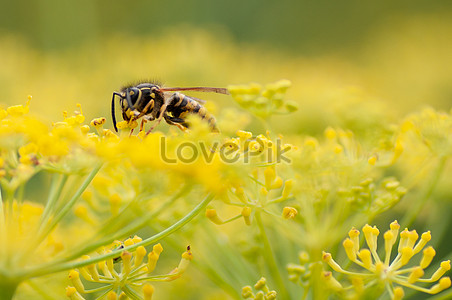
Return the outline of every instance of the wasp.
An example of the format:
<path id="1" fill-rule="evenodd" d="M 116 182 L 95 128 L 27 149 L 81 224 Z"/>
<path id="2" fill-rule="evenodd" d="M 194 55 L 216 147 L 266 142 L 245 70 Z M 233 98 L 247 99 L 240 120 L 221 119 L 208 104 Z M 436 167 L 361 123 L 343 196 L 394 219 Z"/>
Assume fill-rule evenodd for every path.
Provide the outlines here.
<path id="1" fill-rule="evenodd" d="M 223 94 L 229 94 L 226 88 L 204 87 L 161 87 L 155 83 L 144 82 L 139 84 L 124 86 L 120 92 L 113 92 L 111 105 L 113 126 L 116 132 L 118 131 L 115 115 L 115 96 L 119 97 L 120 104 L 123 119 L 128 122 L 137 120 L 143 117 L 141 124 L 140 130 L 143 130 L 144 122 L 149 121 L 156 121 L 153 127 L 147 131 L 147 135 L 159 124 L 162 118 L 169 124 L 178 126 L 182 130 L 186 130 L 189 126 L 186 120 L 187 115 L 194 114 L 199 116 L 207 121 L 212 131 L 218 132 L 215 117 L 207 111 L 202 104 L 206 101 L 179 93 L 179 91 L 188 91 L 211 92 Z"/>

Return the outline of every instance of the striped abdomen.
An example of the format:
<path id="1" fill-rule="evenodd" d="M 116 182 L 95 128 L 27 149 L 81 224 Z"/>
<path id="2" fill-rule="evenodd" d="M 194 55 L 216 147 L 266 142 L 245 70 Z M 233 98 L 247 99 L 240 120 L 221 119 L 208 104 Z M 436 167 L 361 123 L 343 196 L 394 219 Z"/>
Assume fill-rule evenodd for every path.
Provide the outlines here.
<path id="1" fill-rule="evenodd" d="M 188 127 L 184 119 L 188 113 L 194 114 L 198 115 L 202 119 L 206 120 L 213 131 L 218 131 L 216 124 L 216 120 L 214 116 L 208 112 L 206 108 L 196 101 L 182 94 L 178 93 L 174 93 L 169 100 L 169 103 L 167 108 L 167 112 L 171 114 L 173 118 L 170 118 L 171 122 L 180 123 L 186 127 Z"/>

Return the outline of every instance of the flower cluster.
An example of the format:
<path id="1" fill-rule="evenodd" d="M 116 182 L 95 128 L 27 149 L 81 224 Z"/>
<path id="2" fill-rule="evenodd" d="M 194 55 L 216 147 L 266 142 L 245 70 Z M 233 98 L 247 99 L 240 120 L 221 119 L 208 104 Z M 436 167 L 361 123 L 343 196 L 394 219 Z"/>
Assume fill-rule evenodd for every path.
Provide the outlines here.
<path id="1" fill-rule="evenodd" d="M 309 284 L 309 280 L 312 274 L 310 269 L 314 266 L 310 260 L 309 254 L 305 251 L 301 251 L 298 255 L 299 263 L 297 264 L 293 263 L 289 263 L 286 268 L 289 276 L 289 280 L 295 283 L 297 283 L 306 288 Z"/>
<path id="2" fill-rule="evenodd" d="M 232 85 L 228 87 L 228 89 L 235 101 L 241 106 L 261 118 L 266 119 L 275 114 L 285 114 L 293 112 L 298 109 L 297 103 L 293 101 L 287 101 L 284 99 L 287 89 L 291 86 L 291 82 L 287 80 L 282 80 L 262 87 L 260 84 L 254 83 L 247 85 Z"/>
<path id="3" fill-rule="evenodd" d="M 250 286 L 246 286 L 242 288 L 242 297 L 245 299 L 255 299 L 272 300 L 277 298 L 277 294 L 276 291 L 272 290 L 269 289 L 266 279 L 263 277 L 258 280 L 254 286 L 254 289 L 258 291 L 257 293 L 253 293 L 253 288 Z"/>
<path id="4" fill-rule="evenodd" d="M 339 264 L 335 262 L 330 253 L 323 252 L 323 259 L 334 271 L 344 274 L 351 282 L 350 288 L 345 287 L 335 279 L 331 272 L 324 272 L 324 280 L 330 289 L 340 294 L 344 294 L 352 288 L 356 298 L 364 298 L 371 293 L 377 292 L 382 293 L 386 290 L 392 299 L 401 299 L 404 294 L 402 286 L 426 293 L 435 294 L 451 286 L 451 281 L 449 277 L 442 276 L 451 269 L 450 260 L 443 261 L 435 273 L 428 278 L 423 278 L 425 269 L 430 265 L 436 253 L 432 246 L 423 249 L 431 237 L 430 231 L 423 233 L 420 238 L 415 230 L 410 231 L 406 229 L 400 232 L 400 237 L 395 258 L 391 259 L 391 255 L 399 233 L 400 225 L 395 221 L 390 224 L 390 229 L 384 233 L 384 255 L 382 259 L 377 252 L 379 229 L 366 224 L 362 229 L 368 248 L 360 248 L 359 231 L 354 228 L 349 232 L 349 237 L 342 243 L 349 260 L 359 267 L 358 271 L 342 269 Z M 423 255 L 418 265 L 409 264 L 412 258 L 422 251 Z M 439 282 L 430 288 L 423 287 L 418 284 L 435 282 Z M 372 289 L 377 285 L 386 288 L 382 291 Z"/>
<path id="5" fill-rule="evenodd" d="M 110 249 L 103 249 L 100 254 L 108 254 L 113 253 L 119 256 L 109 258 L 96 263 L 90 264 L 79 269 L 70 271 L 69 276 L 72 286 L 67 287 L 66 293 L 69 298 L 78 300 L 85 299 L 82 295 L 93 293 L 98 293 L 102 296 L 107 295 L 107 299 L 121 299 L 126 296 L 132 299 L 151 299 L 154 292 L 154 287 L 149 283 L 153 281 L 171 281 L 177 279 L 184 273 L 193 257 L 189 245 L 183 254 L 180 262 L 177 267 L 167 274 L 161 275 L 151 275 L 163 250 L 162 244 L 157 244 L 153 246 L 153 250 L 147 254 L 146 248 L 142 245 L 138 246 L 143 239 L 136 236 L 123 241 L 123 243 L 116 241 Z M 99 287 L 91 289 L 86 289 L 80 276 L 81 274 L 85 281 L 98 284 Z M 89 260 L 90 256 L 84 256 L 83 259 Z M 126 248 L 131 248 L 131 251 L 124 250 L 120 250 Z M 143 261 L 147 255 L 147 262 Z"/>
<path id="6" fill-rule="evenodd" d="M 412 116 L 400 125 L 381 127 L 377 138 L 366 135 L 365 130 L 359 132 L 324 126 L 321 136 L 293 135 L 276 135 L 270 128 L 270 116 L 294 111 L 294 106 L 283 98 L 290 83 L 281 81 L 264 87 L 254 85 L 229 87 L 231 94 L 243 108 L 259 117 L 266 127 L 262 130 L 212 133 L 205 121 L 193 117 L 189 131 L 180 131 L 176 126 L 167 126 L 167 133 L 153 131 L 147 135 L 144 127 L 131 133 L 136 124 L 118 123 L 119 135 L 110 130 L 104 117 L 96 118 L 87 125 L 80 104 L 74 114 L 64 113 L 62 121 L 49 124 L 29 114 L 30 98 L 27 104 L 0 110 L 0 243 L 0 289 L 7 300 L 18 294 L 55 292 L 60 296 L 64 290 L 61 274 L 68 271 L 71 284 L 66 291 L 70 299 L 101 297 L 109 299 L 150 299 L 159 288 L 154 281 L 170 281 L 177 278 L 185 271 L 192 256 L 190 248 L 183 254 L 179 266 L 171 272 L 152 275 L 165 243 L 165 253 L 179 251 L 178 240 L 197 248 L 196 276 L 209 277 L 217 286 L 211 289 L 215 294 L 221 286 L 233 296 L 240 297 L 240 287 L 254 279 L 256 274 L 266 274 L 253 288 L 249 286 L 242 289 L 242 297 L 250 299 L 273 299 L 277 296 L 292 299 L 301 285 L 305 297 L 326 298 L 333 294 L 340 298 L 365 298 L 369 295 L 389 295 L 394 299 L 401 298 L 406 288 L 427 293 L 437 293 L 449 287 L 450 281 L 444 274 L 450 267 L 449 261 L 444 261 L 432 276 L 423 276 L 435 254 L 433 247 L 425 247 L 430 238 L 429 231 L 419 238 L 415 231 L 401 231 L 397 254 L 392 254 L 400 231 L 396 222 L 385 235 L 384 258 L 377 248 L 378 229 L 366 225 L 362 230 L 369 249 L 362 249 L 357 229 L 352 230 L 343 244 L 345 253 L 354 267 L 341 268 L 324 249 L 336 249 L 347 229 L 378 218 L 387 210 L 396 215 L 403 206 L 403 224 L 410 224 L 426 204 L 435 207 L 435 189 L 447 167 L 450 126 L 449 115 L 430 110 Z M 418 170 L 419 162 L 431 157 L 440 162 L 433 174 L 429 168 Z M 228 129 L 250 121 L 250 114 L 246 114 Z M 40 282 L 51 276 L 58 279 L 50 288 Z M 177 290 L 183 279 L 164 287 Z M 300 250 L 298 264 L 288 264 L 296 254 Z M 334 269 L 325 273 L 322 258 Z M 414 263 L 412 257 L 423 252 L 419 263 Z M 126 238 L 139 232 L 143 238 Z M 286 287 L 292 282 L 299 284 L 292 289 Z M 194 218 L 204 211 L 206 218 Z M 424 184 L 419 178 L 431 176 Z M 186 289 L 193 293 L 200 293 L 196 288 Z M 166 261 L 159 259 L 160 269 Z"/>
<path id="7" fill-rule="evenodd" d="M 437 111 L 431 108 L 427 108 L 418 113 L 412 114 L 405 118 L 401 123 L 399 137 L 400 143 L 405 144 L 405 148 L 412 149 L 414 147 L 421 148 L 411 154 L 424 155 L 432 154 L 439 157 L 448 156 L 452 156 L 452 137 L 451 133 L 452 127 L 452 117 L 450 113 Z"/>
<path id="8" fill-rule="evenodd" d="M 63 120 L 49 125 L 28 113 L 31 97 L 26 105 L 13 106 L 0 111 L 0 183 L 1 187 L 0 204 L 0 288 L 7 299 L 13 296 L 17 289 L 27 291 L 27 284 L 38 290 L 41 277 L 62 271 L 77 268 L 86 280 L 96 280 L 103 276 L 102 282 L 122 286 L 114 280 L 125 279 L 125 293 L 134 293 L 128 284 L 135 285 L 135 281 L 158 280 L 173 280 L 184 272 L 191 257 L 189 248 L 176 271 L 160 276 L 143 275 L 145 268 L 141 263 L 146 252 L 144 247 L 156 242 L 180 228 L 201 212 L 212 199 L 212 194 L 200 201 L 198 192 L 196 206 L 186 203 L 177 207 L 184 214 L 169 218 L 155 218 L 165 211 L 170 214 L 173 202 L 190 191 L 191 186 L 177 178 L 177 168 L 172 173 L 165 170 L 159 178 L 162 190 L 156 189 L 157 183 L 143 182 L 150 177 L 147 172 L 155 174 L 164 168 L 162 164 L 152 163 L 154 167 L 151 171 L 129 146 L 132 139 L 122 140 L 108 129 L 103 129 L 105 118 L 94 119 L 90 124 L 97 132 L 90 132 L 90 126 L 84 124 L 85 119 L 80 106 L 72 116 L 64 111 Z M 142 241 L 130 240 L 124 242 L 124 251 L 116 250 L 95 251 L 100 247 L 125 236 L 132 235 L 147 224 L 153 218 L 156 224 L 162 224 L 157 234 Z M 152 272 L 150 266 L 161 251 L 158 245 L 148 257 L 146 272 Z M 78 292 L 68 289 L 68 294 L 77 299 L 84 288 L 80 283 L 74 284 Z M 143 285 L 143 297 L 148 299 L 151 294 L 152 286 Z M 114 255 L 122 255 L 120 263 L 111 263 L 111 259 L 115 260 Z M 160 197 L 159 203 L 150 201 L 155 197 Z M 148 138 L 147 143 L 153 143 L 159 140 Z M 105 291 L 107 287 L 89 291 Z M 77 277 L 73 270 L 71 278 Z M 179 193 L 174 194 L 174 190 L 180 189 Z M 172 189 L 164 189 L 171 184 Z M 135 140 L 137 146 L 142 142 Z M 169 177 L 177 179 L 170 182 Z"/>
<path id="9" fill-rule="evenodd" d="M 223 224 L 237 219 L 243 217 L 245 224 L 250 225 L 256 210 L 261 210 L 265 211 L 271 206 L 291 199 L 291 193 L 294 181 L 290 179 L 285 180 L 277 174 L 278 167 L 282 162 L 280 161 L 289 158 L 283 154 L 294 147 L 289 144 L 282 144 L 281 139 L 273 142 L 268 136 L 260 135 L 254 138 L 251 132 L 239 131 L 236 138 L 232 138 L 226 143 L 231 149 L 230 155 L 236 155 L 244 157 L 243 159 L 248 163 L 248 172 L 246 180 L 232 185 L 229 190 L 230 194 L 225 202 L 226 204 L 239 207 L 241 208 L 241 212 L 237 215 L 226 220 L 222 220 L 217 214 L 216 209 L 210 208 L 206 211 L 206 215 L 210 220 L 216 224 Z M 298 212 L 294 207 L 285 207 L 281 212 L 284 218 L 289 219 L 294 218 Z M 250 181 L 259 188 L 257 189 L 248 189 L 248 182 Z"/>

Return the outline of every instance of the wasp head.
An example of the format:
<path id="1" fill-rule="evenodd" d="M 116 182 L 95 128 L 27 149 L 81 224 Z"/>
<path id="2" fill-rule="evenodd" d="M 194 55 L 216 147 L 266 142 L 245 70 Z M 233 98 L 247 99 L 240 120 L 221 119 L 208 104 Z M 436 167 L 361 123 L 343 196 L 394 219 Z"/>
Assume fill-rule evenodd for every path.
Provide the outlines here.
<path id="1" fill-rule="evenodd" d="M 122 114 L 124 120 L 129 121 L 134 117 L 138 117 L 145 115 L 147 116 L 148 120 L 153 120 L 159 117 L 160 109 L 165 101 L 165 96 L 164 91 L 162 91 L 158 83 L 154 82 L 143 82 L 139 83 L 131 84 L 121 88 L 121 92 L 114 92 L 112 99 L 112 119 L 115 130 L 117 131 L 114 105 L 115 97 L 119 97 Z"/>

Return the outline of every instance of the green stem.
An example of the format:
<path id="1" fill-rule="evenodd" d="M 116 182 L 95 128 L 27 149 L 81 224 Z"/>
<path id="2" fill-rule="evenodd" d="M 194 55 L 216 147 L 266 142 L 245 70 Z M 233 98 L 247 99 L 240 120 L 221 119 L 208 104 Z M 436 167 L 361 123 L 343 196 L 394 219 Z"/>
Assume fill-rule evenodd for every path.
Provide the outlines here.
<path id="1" fill-rule="evenodd" d="M 260 120 L 264 130 L 263 131 L 264 135 L 267 130 L 271 132 L 272 130 L 271 131 L 270 121 L 270 117 L 269 116 L 265 118 L 263 117 L 259 117 L 258 119 Z"/>
<path id="2" fill-rule="evenodd" d="M 70 200 L 66 204 L 58 213 L 59 214 L 54 215 L 51 221 L 48 226 L 45 226 L 43 230 L 39 233 L 38 237 L 38 241 L 40 241 L 50 233 L 54 228 L 61 220 L 72 208 L 89 185 L 102 166 L 102 164 L 98 164 L 91 172 Z"/>
<path id="3" fill-rule="evenodd" d="M 33 250 L 37 248 L 42 242 L 52 231 L 61 220 L 69 211 L 75 204 L 80 197 L 83 192 L 84 192 L 100 169 L 102 165 L 98 164 L 91 172 L 73 196 L 59 212 L 58 214 L 54 215 L 50 222 L 48 222 L 41 227 L 36 237 L 33 241 L 29 243 L 28 248 L 27 248 L 17 256 L 16 261 L 19 261 L 30 254 Z M 63 177 L 63 183 L 66 181 Z M 62 188 L 60 185 L 59 189 Z M 51 201 L 55 200 L 49 199 Z"/>
<path id="4" fill-rule="evenodd" d="M 131 223 L 125 227 L 118 229 L 114 226 L 116 225 L 108 222 L 93 236 L 97 237 L 101 237 L 97 241 L 86 246 L 80 249 L 73 249 L 72 254 L 68 257 L 65 258 L 65 261 L 69 261 L 91 252 L 103 245 L 110 243 L 114 240 L 126 236 L 130 235 L 149 223 L 149 220 L 153 220 L 155 216 L 159 215 L 162 211 L 166 209 L 169 205 L 189 191 L 191 187 L 187 185 L 179 192 L 164 203 L 157 210 L 150 213 L 142 216 L 136 221 Z M 112 222 L 121 224 L 116 218 Z"/>
<path id="5" fill-rule="evenodd" d="M 6 239 L 7 241 L 6 232 L 6 223 L 5 219 L 4 206 L 2 194 L 2 189 L 0 189 L 0 244 L 2 245 L 6 245 Z M 6 251 L 6 247 L 0 247 L 0 257 L 4 258 L 5 256 Z"/>
<path id="6" fill-rule="evenodd" d="M 205 229 L 205 234 L 202 239 L 202 243 L 205 244 L 205 248 L 199 250 L 201 253 L 196 255 L 197 258 L 200 254 L 201 259 L 194 259 L 191 263 L 202 272 L 218 287 L 227 293 L 229 293 L 233 299 L 241 299 L 241 294 L 238 287 L 240 287 L 244 282 L 248 282 L 250 278 L 255 278 L 255 270 L 251 268 L 249 264 L 243 260 L 241 258 L 231 247 L 227 247 L 221 242 L 218 236 L 218 232 L 213 230 L 211 222 L 206 223 L 206 218 L 199 225 Z M 175 249 L 179 248 L 178 237 L 177 236 L 166 240 L 165 243 Z M 202 258 L 206 256 L 217 262 L 213 267 L 211 261 Z M 221 260 L 217 259 L 211 257 L 211 253 L 215 253 L 215 257 L 221 257 Z M 241 272 L 236 272 L 236 270 L 241 270 Z"/>
<path id="7" fill-rule="evenodd" d="M 4 198 L 6 201 L 7 210 L 6 215 L 6 224 L 8 224 L 11 220 L 13 217 L 13 209 L 14 195 L 16 190 L 7 185 L 4 186 L 4 192 L 5 196 Z"/>
<path id="8" fill-rule="evenodd" d="M 17 288 L 17 287 L 20 282 L 20 280 L 16 280 L 0 275 L 0 300 L 11 300 L 13 297 Z"/>
<path id="9" fill-rule="evenodd" d="M 283 278 L 278 267 L 278 265 L 271 247 L 271 245 L 267 235 L 265 229 L 262 219 L 261 212 L 262 211 L 256 210 L 255 217 L 256 222 L 260 232 L 261 238 L 263 245 L 263 255 L 266 262 L 271 275 L 273 277 L 278 288 L 277 290 L 279 295 L 281 299 L 288 299 L 290 298 L 287 292 L 284 282 Z"/>
<path id="10" fill-rule="evenodd" d="M 442 156 L 434 173 L 433 173 L 428 186 L 423 196 L 412 208 L 404 217 L 401 224 L 406 227 L 410 227 L 414 222 L 419 213 L 421 212 L 425 204 L 431 197 L 437 185 L 444 170 L 447 160 L 447 156 Z"/>
<path id="11" fill-rule="evenodd" d="M 429 296 L 429 299 L 434 300 L 447 300 L 452 298 L 452 291 L 447 291 L 449 292 L 442 292 L 441 294 L 433 296 L 434 295 Z"/>
<path id="12" fill-rule="evenodd" d="M 116 237 L 126 236 L 142 227 L 155 217 L 165 210 L 178 199 L 185 195 L 191 190 L 192 186 L 190 184 L 186 184 L 181 190 L 166 201 L 161 204 L 156 210 L 144 215 L 140 216 L 140 218 L 134 222 L 132 222 L 125 226 L 119 221 L 122 213 L 124 213 L 131 206 L 132 206 L 134 201 L 129 204 L 119 215 L 114 217 L 101 228 L 95 236 L 108 236 L 109 240 L 114 234 L 116 240 Z M 142 200 L 146 201 L 146 197 Z"/>
<path id="13" fill-rule="evenodd" d="M 49 263 L 50 264 L 38 266 L 34 268 L 31 268 L 24 272 L 23 276 L 27 278 L 36 277 L 59 272 L 85 266 L 116 257 L 124 251 L 133 252 L 138 246 L 147 246 L 156 242 L 180 229 L 188 223 L 202 211 L 206 208 L 206 207 L 214 197 L 211 193 L 207 197 L 185 216 L 173 225 L 153 236 L 133 245 L 105 254 L 99 255 L 92 258 L 80 261 L 73 261 L 65 263 L 61 263 L 61 261 L 66 261 L 67 258 Z"/>
<path id="14" fill-rule="evenodd" d="M 122 289 L 128 297 L 132 299 L 133 300 L 140 300 L 142 299 L 133 289 L 126 285 L 127 286 L 123 286 Z"/>
<path id="15" fill-rule="evenodd" d="M 39 299 L 46 300 L 55 300 L 61 298 L 57 296 L 58 295 L 60 296 L 61 294 L 54 295 L 56 294 L 50 294 L 48 290 L 46 289 L 46 285 L 43 285 L 39 283 L 32 281 L 34 280 L 30 280 L 25 282 L 25 284 L 29 286 L 34 292 L 42 298 Z"/>
<path id="16" fill-rule="evenodd" d="M 23 198 L 24 194 L 25 186 L 26 183 L 25 182 L 23 183 L 18 187 L 16 195 L 16 200 L 18 205 L 19 205 L 23 202 Z"/>
<path id="17" fill-rule="evenodd" d="M 58 200 L 65 185 L 69 176 L 67 174 L 63 174 L 59 184 L 57 186 L 57 174 L 54 174 L 52 180 L 48 197 L 44 211 L 42 215 L 41 214 L 40 225 L 40 230 L 42 229 L 41 227 L 47 224 L 49 215 L 52 210 L 55 209 L 55 204 L 57 200 Z"/>

